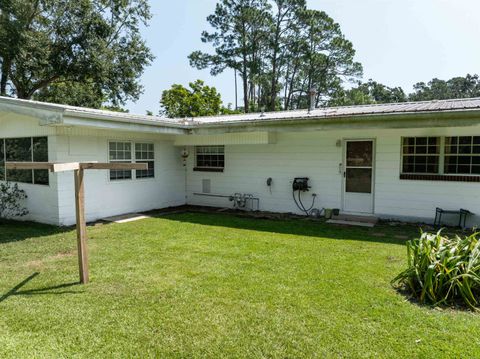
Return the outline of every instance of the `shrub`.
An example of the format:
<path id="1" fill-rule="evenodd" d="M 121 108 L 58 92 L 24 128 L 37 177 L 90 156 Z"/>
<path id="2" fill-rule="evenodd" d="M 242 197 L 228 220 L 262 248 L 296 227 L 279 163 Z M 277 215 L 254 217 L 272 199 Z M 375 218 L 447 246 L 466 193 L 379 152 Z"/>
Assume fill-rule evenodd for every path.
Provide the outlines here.
<path id="1" fill-rule="evenodd" d="M 468 236 L 449 238 L 439 233 L 422 233 L 421 237 L 407 242 L 408 268 L 399 274 L 392 282 L 395 286 L 405 288 L 422 303 L 428 303 L 436 305 L 454 305 L 463 304 L 473 309 L 478 305 L 480 298 L 480 242 L 476 234 Z"/>
<path id="2" fill-rule="evenodd" d="M 23 216 L 28 214 L 28 210 L 22 206 L 21 202 L 27 198 L 25 191 L 20 189 L 17 184 L 12 184 L 8 182 L 4 183 L 0 183 L 0 218 L 7 218 Z"/>

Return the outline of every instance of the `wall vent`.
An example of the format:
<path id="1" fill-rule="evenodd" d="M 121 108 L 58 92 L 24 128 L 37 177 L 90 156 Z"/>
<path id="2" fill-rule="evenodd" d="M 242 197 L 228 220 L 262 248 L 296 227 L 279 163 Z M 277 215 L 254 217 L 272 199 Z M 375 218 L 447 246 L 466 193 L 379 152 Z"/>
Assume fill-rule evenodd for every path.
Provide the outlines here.
<path id="1" fill-rule="evenodd" d="M 209 179 L 202 179 L 202 193 L 211 193 L 211 180 Z"/>

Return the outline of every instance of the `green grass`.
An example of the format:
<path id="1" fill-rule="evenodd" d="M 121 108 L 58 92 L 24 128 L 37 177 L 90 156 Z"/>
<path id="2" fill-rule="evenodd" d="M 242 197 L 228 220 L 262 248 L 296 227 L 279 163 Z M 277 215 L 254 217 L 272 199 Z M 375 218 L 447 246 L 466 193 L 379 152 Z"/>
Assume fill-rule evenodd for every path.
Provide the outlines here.
<path id="1" fill-rule="evenodd" d="M 189 213 L 171 215 L 128 223 L 88 227 L 91 283 L 84 286 L 76 284 L 77 272 L 75 232 L 42 225 L 11 223 L 0 225 L 0 358 L 86 357 L 272 357 L 276 358 L 319 357 L 451 358 L 480 357 L 480 315 L 466 311 L 440 310 L 412 303 L 392 288 L 390 282 L 406 265 L 405 241 L 394 237 L 399 234 L 414 237 L 418 230 L 412 227 L 344 228 L 301 220 L 283 221 L 257 220 L 226 215 Z"/>

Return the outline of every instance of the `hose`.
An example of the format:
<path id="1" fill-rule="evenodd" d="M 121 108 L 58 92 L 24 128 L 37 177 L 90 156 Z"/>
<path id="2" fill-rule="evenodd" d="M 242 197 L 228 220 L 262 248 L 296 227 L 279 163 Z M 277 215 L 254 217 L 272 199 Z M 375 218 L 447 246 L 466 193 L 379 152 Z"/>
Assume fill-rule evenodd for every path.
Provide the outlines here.
<path id="1" fill-rule="evenodd" d="M 305 207 L 301 199 L 301 192 L 299 189 L 298 194 L 298 202 L 295 196 L 295 190 L 293 190 L 292 193 L 293 198 L 296 205 L 296 206 L 308 216 L 310 211 L 313 209 L 315 203 L 316 197 L 317 196 L 313 196 L 313 198 L 311 206 L 307 209 Z"/>

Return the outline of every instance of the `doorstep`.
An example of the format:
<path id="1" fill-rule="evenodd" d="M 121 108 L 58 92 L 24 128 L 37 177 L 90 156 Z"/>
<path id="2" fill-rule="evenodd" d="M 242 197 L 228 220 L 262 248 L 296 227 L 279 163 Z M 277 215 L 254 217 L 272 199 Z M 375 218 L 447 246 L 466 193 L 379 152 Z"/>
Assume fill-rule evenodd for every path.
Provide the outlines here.
<path id="1" fill-rule="evenodd" d="M 373 227 L 378 223 L 378 218 L 374 216 L 368 215 L 358 215 L 344 214 L 342 213 L 329 219 L 326 223 L 335 224 L 348 225 L 366 227 Z"/>

